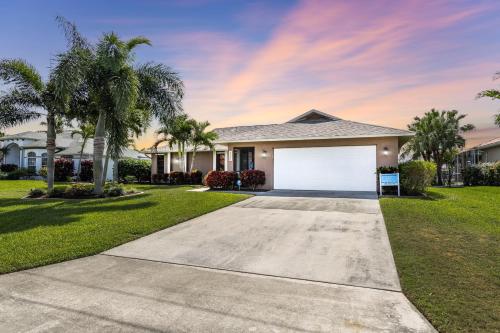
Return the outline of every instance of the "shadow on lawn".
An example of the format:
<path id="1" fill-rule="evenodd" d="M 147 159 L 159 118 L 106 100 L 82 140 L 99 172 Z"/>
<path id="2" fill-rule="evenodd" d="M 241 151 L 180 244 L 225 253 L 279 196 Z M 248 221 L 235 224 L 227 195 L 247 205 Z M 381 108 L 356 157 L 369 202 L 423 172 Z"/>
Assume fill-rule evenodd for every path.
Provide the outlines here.
<path id="1" fill-rule="evenodd" d="M 128 201 L 139 199 L 146 199 L 151 195 L 147 193 L 137 197 L 112 198 L 104 199 L 72 200 L 49 199 L 39 200 L 0 199 L 0 206 L 7 211 L 0 211 L 0 234 L 4 234 L 26 230 L 42 226 L 60 226 L 66 224 L 80 221 L 82 215 L 91 213 L 123 212 L 153 207 L 159 203 L 149 200 L 142 200 L 139 202 L 130 202 Z M 14 210 L 8 210 L 11 206 L 17 206 Z"/>

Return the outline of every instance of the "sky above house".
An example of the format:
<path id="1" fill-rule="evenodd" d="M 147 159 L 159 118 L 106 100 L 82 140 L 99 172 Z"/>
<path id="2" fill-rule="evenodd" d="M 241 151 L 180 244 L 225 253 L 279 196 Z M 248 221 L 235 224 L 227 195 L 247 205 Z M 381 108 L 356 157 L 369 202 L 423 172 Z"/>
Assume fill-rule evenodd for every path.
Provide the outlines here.
<path id="1" fill-rule="evenodd" d="M 494 73 L 500 71 L 500 2 L 496 0 L 404 1 L 400 0 L 302 1 L 222 1 L 210 0 L 162 1 L 158 0 L 68 1 L 14 1 L 0 0 L 0 58 L 23 58 L 38 68 L 45 78 L 48 74 L 55 55 L 65 49 L 65 39 L 55 21 L 56 14 L 76 23 L 82 33 L 94 42 L 105 32 L 115 31 L 124 39 L 140 35 L 150 38 L 153 45 L 138 48 L 136 54 L 137 63 L 152 61 L 168 64 L 180 74 L 186 84 L 185 111 L 198 120 L 207 120 L 215 127 L 284 122 L 312 108 L 346 119 L 404 129 L 414 118 L 433 108 L 459 111 L 468 115 L 466 119 L 478 128 L 470 137 L 470 144 L 500 136 L 500 129 L 493 126 L 493 115 L 500 110 L 500 103 L 486 99 L 475 99 L 476 94 L 483 89 L 500 87 L 500 81 L 492 81 Z M 148 147 L 155 139 L 156 122 L 137 142 L 138 147 Z M 7 130 L 8 133 L 41 128 L 38 121 Z"/>

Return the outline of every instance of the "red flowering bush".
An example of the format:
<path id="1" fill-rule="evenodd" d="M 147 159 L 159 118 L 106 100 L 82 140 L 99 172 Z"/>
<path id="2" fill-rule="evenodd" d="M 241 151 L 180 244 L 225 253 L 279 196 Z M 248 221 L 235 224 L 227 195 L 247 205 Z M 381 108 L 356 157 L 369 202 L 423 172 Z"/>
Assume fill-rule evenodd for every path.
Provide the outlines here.
<path id="1" fill-rule="evenodd" d="M 79 177 L 81 181 L 87 182 L 91 182 L 93 179 L 93 161 L 91 160 L 85 160 L 81 161 L 81 168 Z"/>
<path id="2" fill-rule="evenodd" d="M 184 172 L 174 171 L 169 174 L 170 179 L 170 183 L 174 185 L 181 185 L 185 183 L 185 176 Z"/>
<path id="3" fill-rule="evenodd" d="M 205 178 L 205 184 L 212 189 L 232 189 L 237 178 L 237 174 L 235 172 L 227 171 L 210 171 Z"/>
<path id="4" fill-rule="evenodd" d="M 55 164 L 54 177 L 55 181 L 67 181 L 68 179 L 69 178 L 73 176 L 73 171 L 74 169 L 72 160 L 61 158 L 55 160 Z"/>
<path id="5" fill-rule="evenodd" d="M 241 172 L 240 177 L 243 187 L 248 187 L 252 189 L 253 190 L 255 190 L 258 185 L 264 185 L 265 183 L 265 172 L 260 170 L 245 170 Z"/>

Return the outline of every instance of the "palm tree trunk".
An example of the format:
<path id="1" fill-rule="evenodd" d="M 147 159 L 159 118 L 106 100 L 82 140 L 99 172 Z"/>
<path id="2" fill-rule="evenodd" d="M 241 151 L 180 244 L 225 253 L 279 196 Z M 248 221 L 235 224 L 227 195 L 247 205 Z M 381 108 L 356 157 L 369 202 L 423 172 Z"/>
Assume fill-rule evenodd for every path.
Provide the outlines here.
<path id="1" fill-rule="evenodd" d="M 193 168 L 194 166 L 195 158 L 197 150 L 196 147 L 193 147 L 192 158 L 189 172 L 192 173 Z"/>
<path id="2" fill-rule="evenodd" d="M 47 118 L 47 140 L 46 144 L 47 154 L 47 180 L 48 192 L 53 191 L 54 181 L 54 177 L 55 163 L 54 161 L 56 145 L 56 134 L 55 121 L 55 117 L 53 113 L 49 111 Z"/>
<path id="3" fill-rule="evenodd" d="M 100 111 L 98 119 L 96 126 L 94 138 L 94 149 L 93 162 L 94 184 L 94 194 L 101 195 L 103 192 L 102 180 L 103 172 L 103 159 L 105 139 L 105 111 Z"/>
<path id="4" fill-rule="evenodd" d="M 109 163 L 110 155 L 110 147 L 108 144 L 108 147 L 106 151 L 106 154 L 104 166 L 102 178 L 102 186 L 104 186 L 107 178 L 107 172 Z"/>
<path id="5" fill-rule="evenodd" d="M 440 161 L 436 161 L 437 173 L 437 185 L 441 186 L 443 185 L 442 172 L 442 163 Z"/>
<path id="6" fill-rule="evenodd" d="M 81 168 L 82 161 L 83 157 L 84 150 L 86 143 L 87 139 L 85 138 L 84 137 L 80 152 L 78 171 L 78 180 L 80 180 Z"/>

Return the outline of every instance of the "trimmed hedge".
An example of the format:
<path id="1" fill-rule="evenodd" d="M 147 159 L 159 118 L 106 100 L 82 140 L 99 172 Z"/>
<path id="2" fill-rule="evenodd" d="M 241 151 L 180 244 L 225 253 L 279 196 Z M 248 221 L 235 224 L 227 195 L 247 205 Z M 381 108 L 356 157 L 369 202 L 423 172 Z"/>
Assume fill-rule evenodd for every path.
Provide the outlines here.
<path id="1" fill-rule="evenodd" d="M 149 182 L 151 179 L 151 160 L 138 160 L 129 158 L 127 159 L 122 159 L 118 161 L 118 178 L 122 181 L 128 176 L 133 176 L 140 182 Z"/>
<path id="2" fill-rule="evenodd" d="M 420 160 L 416 160 L 403 163 L 399 165 L 400 181 L 401 189 L 405 194 L 414 195 L 418 195 L 424 193 L 426 189 L 430 186 L 436 175 L 436 164 L 431 162 Z"/>
<path id="3" fill-rule="evenodd" d="M 87 182 L 91 182 L 93 179 L 93 161 L 91 160 L 82 160 L 81 163 L 80 169 L 80 173 L 79 177 L 81 181 Z"/>
<path id="4" fill-rule="evenodd" d="M 65 158 L 60 158 L 55 160 L 54 179 L 56 181 L 67 181 L 68 179 L 69 178 L 73 176 L 73 172 L 74 168 L 72 160 L 64 159 Z"/>
<path id="5" fill-rule="evenodd" d="M 480 163 L 482 164 L 468 166 L 463 170 L 464 184 L 466 186 L 484 185 L 489 186 L 500 186 L 500 162 L 495 162 L 493 163 Z"/>
<path id="6" fill-rule="evenodd" d="M 241 172 L 240 177 L 241 182 L 243 187 L 248 187 L 252 189 L 253 190 L 255 190 L 257 186 L 266 184 L 265 183 L 265 172 L 260 170 L 245 170 Z"/>
<path id="7" fill-rule="evenodd" d="M 8 173 L 14 171 L 18 169 L 18 166 L 14 164 L 3 164 L 1 165 L 0 166 L 0 170 L 1 172 Z"/>
<path id="8" fill-rule="evenodd" d="M 210 171 L 206 176 L 204 181 L 206 185 L 212 189 L 233 189 L 235 182 L 237 179 L 237 173 L 230 171 Z"/>

